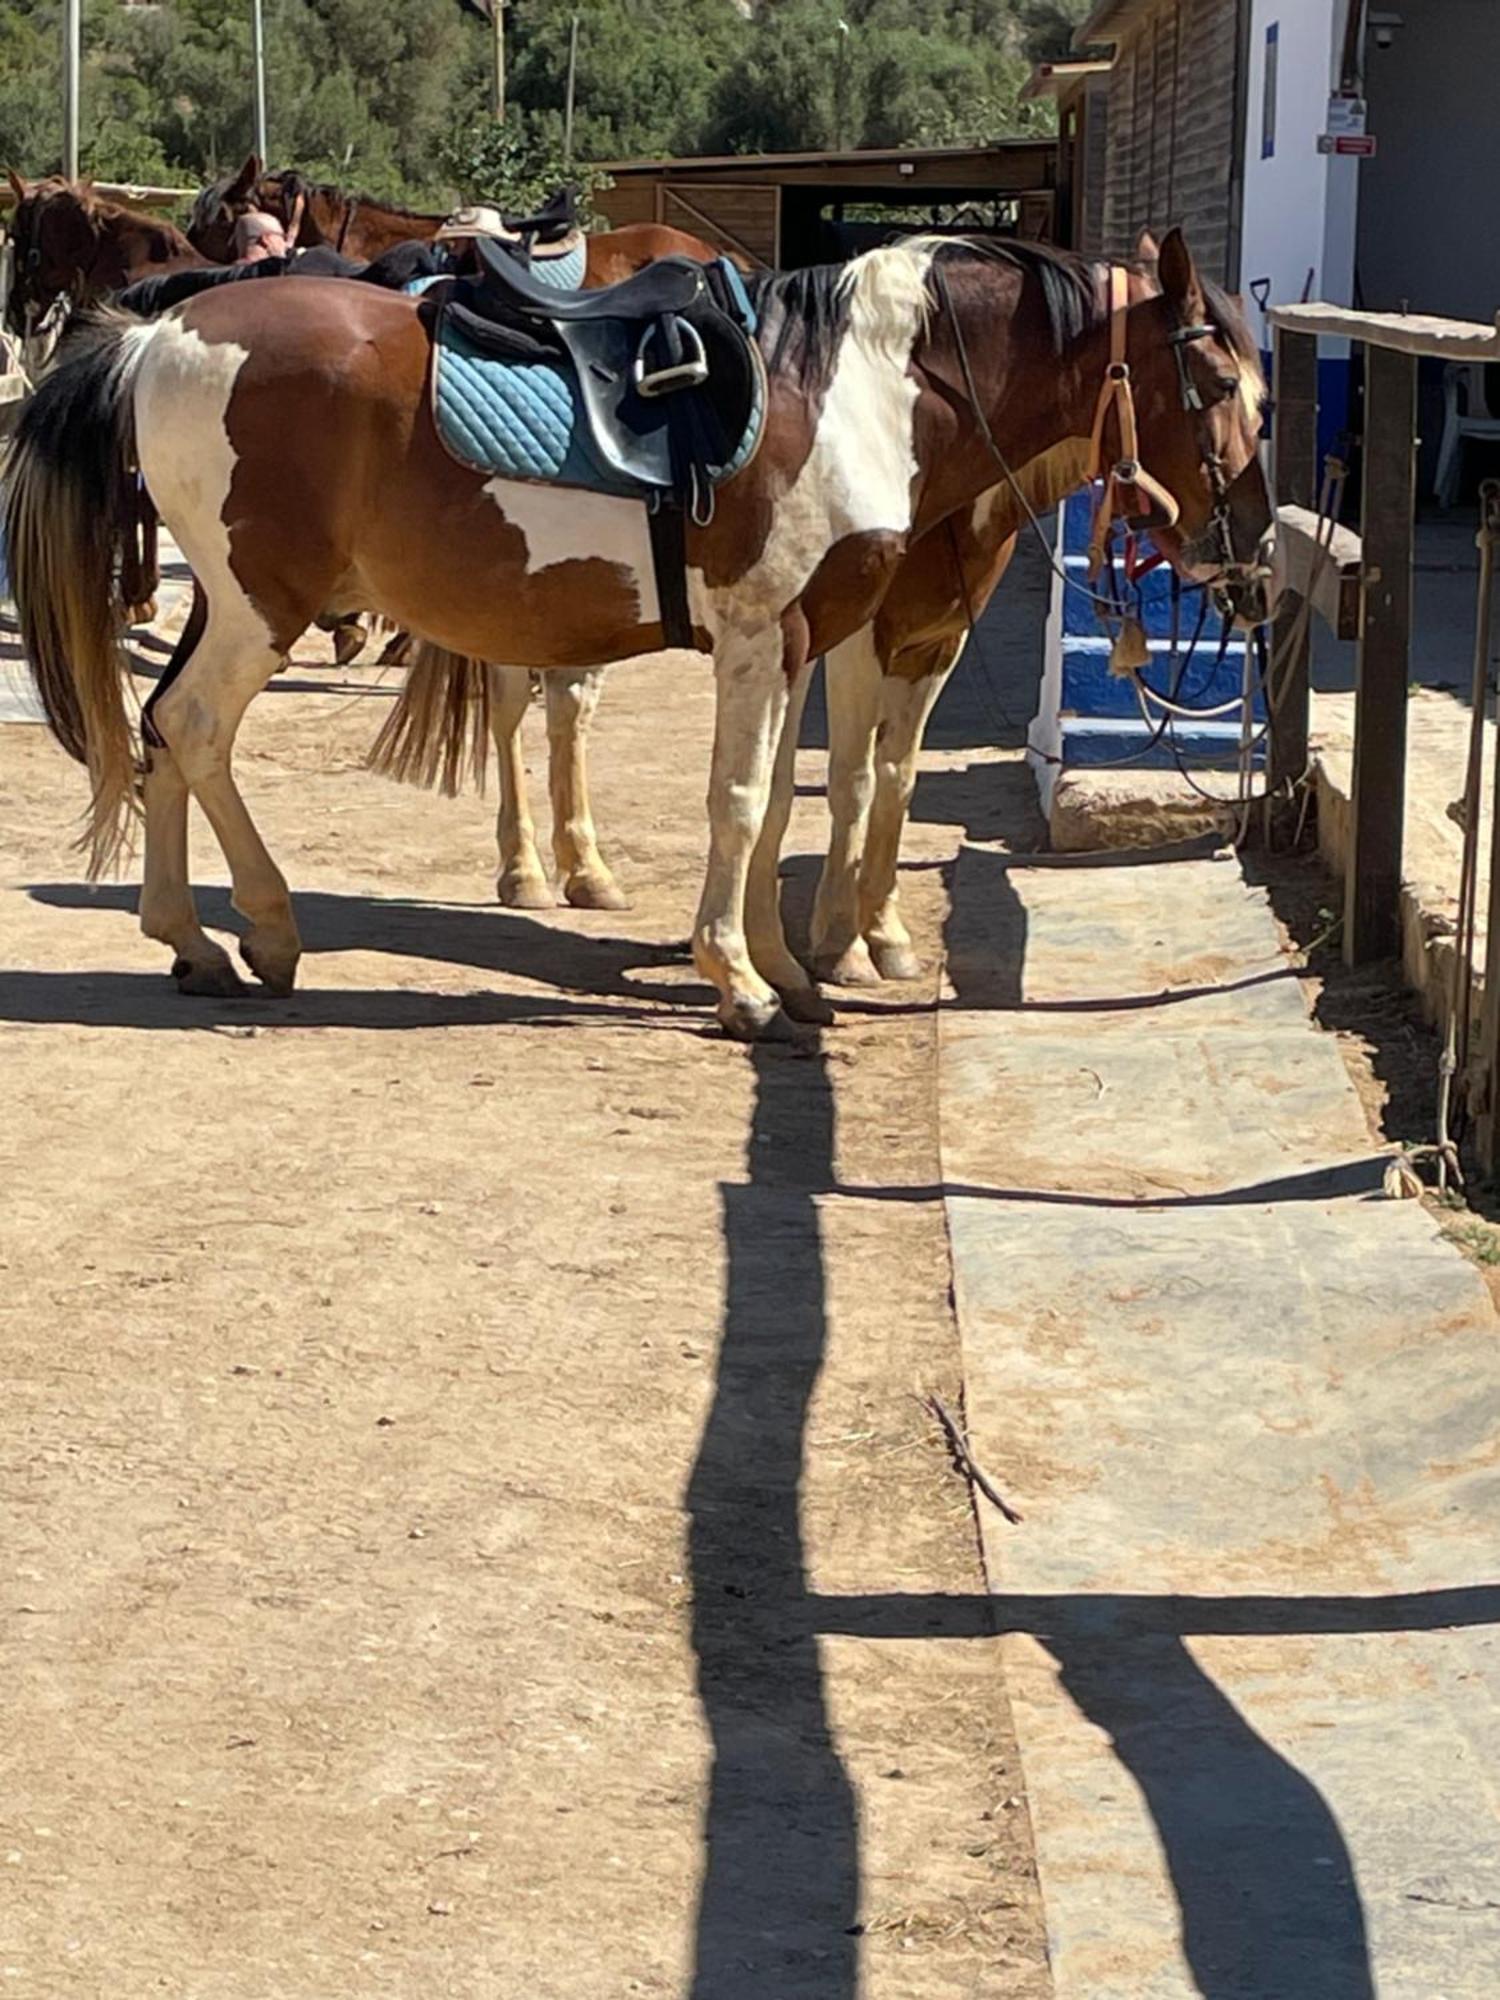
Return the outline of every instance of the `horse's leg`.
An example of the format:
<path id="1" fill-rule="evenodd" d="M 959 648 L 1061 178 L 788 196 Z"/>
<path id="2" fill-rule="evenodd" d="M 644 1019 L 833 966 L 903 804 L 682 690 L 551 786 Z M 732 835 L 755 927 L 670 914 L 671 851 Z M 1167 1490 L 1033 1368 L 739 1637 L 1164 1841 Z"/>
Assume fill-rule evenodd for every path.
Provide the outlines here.
<path id="1" fill-rule="evenodd" d="M 224 604 L 211 595 L 203 635 L 154 709 L 154 720 L 180 775 L 206 815 L 230 867 L 233 905 L 251 925 L 239 945 L 243 958 L 272 992 L 291 991 L 301 947 L 285 879 L 274 864 L 235 785 L 230 764 L 235 734 L 249 701 L 267 684 L 291 644 L 277 645 L 243 596 L 234 604 L 232 582 L 223 590 Z M 170 796 L 163 784 L 163 817 Z"/>
<path id="2" fill-rule="evenodd" d="M 810 661 L 802 667 L 790 687 L 773 769 L 769 798 L 761 832 L 751 857 L 746 890 L 746 929 L 751 961 L 780 995 L 786 1014 L 794 1021 L 828 1025 L 835 1015 L 786 943 L 782 920 L 779 876 L 782 847 L 794 797 L 795 757 L 812 670 Z"/>
<path id="3" fill-rule="evenodd" d="M 183 993 L 228 996 L 244 990 L 225 949 L 204 933 L 196 912 L 188 871 L 188 785 L 169 747 L 149 744 L 143 745 L 144 866 L 138 918 L 144 935 L 168 945 L 174 953 L 173 975 Z M 163 695 L 200 641 L 207 609 L 200 590 L 195 589 L 192 606 L 161 685 Z"/>
<path id="4" fill-rule="evenodd" d="M 543 675 L 549 744 L 549 779 L 553 818 L 553 852 L 565 900 L 576 907 L 609 910 L 627 909 L 629 904 L 599 852 L 588 793 L 586 751 L 587 733 L 602 690 L 602 669 L 550 670 Z"/>
<path id="5" fill-rule="evenodd" d="M 751 857 L 761 833 L 788 693 L 782 633 L 775 627 L 749 635 L 733 632 L 721 639 L 715 655 L 716 699 L 715 733 L 708 798 L 709 848 L 704 885 L 694 926 L 693 951 L 696 967 L 719 991 L 718 1015 L 727 1033 L 740 1040 L 788 1034 L 789 1024 L 775 992 L 751 961 L 745 935 L 746 887 Z"/>
<path id="6" fill-rule="evenodd" d="M 827 793 L 831 822 L 829 847 L 817 888 L 811 927 L 812 963 L 818 976 L 838 985 L 877 984 L 879 977 L 860 932 L 859 879 L 875 785 L 875 741 L 881 709 L 883 677 L 872 624 L 868 624 L 825 656 L 825 686 L 829 734 Z"/>
<path id="7" fill-rule="evenodd" d="M 497 752 L 500 798 L 495 827 L 500 869 L 496 884 L 498 900 L 508 907 L 532 909 L 553 908 L 556 899 L 540 861 L 529 805 L 521 729 L 530 703 L 531 677 L 525 668 L 489 664 L 491 726 Z"/>
<path id="8" fill-rule="evenodd" d="M 962 650 L 962 638 L 892 660 L 884 679 L 876 761 L 876 787 L 860 883 L 861 928 L 876 970 L 884 979 L 907 980 L 921 976 L 922 966 L 900 914 L 897 880 L 900 848 L 916 777 L 916 766 L 925 727 L 933 706 Z"/>

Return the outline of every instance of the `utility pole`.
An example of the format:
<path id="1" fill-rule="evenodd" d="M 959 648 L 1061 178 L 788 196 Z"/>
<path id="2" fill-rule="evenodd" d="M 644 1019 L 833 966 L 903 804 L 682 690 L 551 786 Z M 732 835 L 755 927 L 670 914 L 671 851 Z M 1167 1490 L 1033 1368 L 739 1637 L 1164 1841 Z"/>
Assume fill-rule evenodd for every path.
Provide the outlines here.
<path id="1" fill-rule="evenodd" d="M 498 122 L 504 122 L 505 112 L 506 80 L 504 27 L 504 0 L 491 0 L 493 31 L 493 57 L 492 102 L 493 115 Z"/>
<path id="2" fill-rule="evenodd" d="M 565 168 L 571 168 L 573 152 L 573 139 L 576 72 L 580 19 L 579 13 L 574 12 L 571 19 L 570 42 L 566 89 L 563 160 Z"/>
<path id="3" fill-rule="evenodd" d="M 64 176 L 71 181 L 78 180 L 80 164 L 80 143 L 81 0 L 65 0 L 63 15 L 64 41 Z"/>
<path id="4" fill-rule="evenodd" d="M 268 164 L 268 151 L 263 11 L 263 0 L 252 0 L 252 45 L 254 88 L 254 117 L 255 151 L 263 168 Z"/>

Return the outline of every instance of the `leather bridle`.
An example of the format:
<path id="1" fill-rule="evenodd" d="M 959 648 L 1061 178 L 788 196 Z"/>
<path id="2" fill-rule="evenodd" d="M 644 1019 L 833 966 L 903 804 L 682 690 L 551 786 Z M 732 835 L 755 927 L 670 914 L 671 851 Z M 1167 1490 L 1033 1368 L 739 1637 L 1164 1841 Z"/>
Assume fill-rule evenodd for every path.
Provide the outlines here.
<path id="1" fill-rule="evenodd" d="M 1089 577 L 1097 576 L 1108 551 L 1114 522 L 1121 519 L 1131 533 L 1174 528 L 1180 517 L 1179 501 L 1140 464 L 1136 415 L 1130 366 L 1126 356 L 1130 274 L 1118 265 L 1110 267 L 1110 356 L 1098 398 L 1091 436 L 1088 479 L 1101 484 L 1092 520 L 1089 544 Z M 1194 416 L 1200 458 L 1213 496 L 1209 517 L 1201 532 L 1183 545 L 1180 560 L 1191 569 L 1212 568 L 1216 584 L 1260 575 L 1259 564 L 1241 562 L 1235 557 L 1230 516 L 1230 485 L 1208 415 L 1208 406 L 1188 367 L 1188 345 L 1214 335 L 1214 326 L 1206 322 L 1178 325 L 1166 337 L 1176 367 L 1182 409 Z M 1115 412 L 1120 454 L 1110 465 L 1105 463 L 1104 434 L 1110 411 Z M 1154 562 L 1137 563 L 1132 547 L 1127 550 L 1126 573 L 1136 577 Z"/>

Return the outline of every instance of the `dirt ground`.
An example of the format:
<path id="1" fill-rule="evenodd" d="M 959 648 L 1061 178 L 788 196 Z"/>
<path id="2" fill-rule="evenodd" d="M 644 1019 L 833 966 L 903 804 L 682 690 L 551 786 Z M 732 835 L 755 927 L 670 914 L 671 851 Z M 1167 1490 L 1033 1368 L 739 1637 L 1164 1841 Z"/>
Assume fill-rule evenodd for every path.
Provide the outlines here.
<path id="1" fill-rule="evenodd" d="M 604 846 L 635 902 L 629 915 L 511 914 L 492 905 L 491 806 L 397 790 L 359 769 L 390 695 L 369 670 L 298 667 L 252 708 L 238 764 L 243 788 L 295 890 L 308 954 L 292 1001 L 182 999 L 135 924 L 133 883 L 84 888 L 71 843 L 84 785 L 40 727 L 0 728 L 0 811 L 6 860 L 0 936 L 0 1364 L 5 1380 L 0 1608 L 6 1699 L 0 1817 L 0 1992 L 129 2000 L 329 2000 L 335 1995 L 592 2000 L 635 1994 L 714 2000 L 1036 2000 L 1048 1990 L 1027 1820 L 967 1497 L 917 1396 L 960 1393 L 933 1125 L 934 981 L 858 1002 L 813 1052 L 750 1052 L 720 1040 L 683 945 L 697 891 L 712 687 L 701 663 L 667 657 L 613 674 L 595 734 L 595 791 Z M 939 949 L 947 858 L 1018 772 L 964 748 L 930 756 L 903 890 L 920 944 Z M 803 909 L 823 834 L 822 753 L 803 753 L 787 893 Z M 196 879 L 223 883 L 218 851 L 195 823 Z M 539 820 L 546 815 L 540 716 L 528 727 Z M 210 922 L 232 927 L 223 890 L 207 888 Z"/>

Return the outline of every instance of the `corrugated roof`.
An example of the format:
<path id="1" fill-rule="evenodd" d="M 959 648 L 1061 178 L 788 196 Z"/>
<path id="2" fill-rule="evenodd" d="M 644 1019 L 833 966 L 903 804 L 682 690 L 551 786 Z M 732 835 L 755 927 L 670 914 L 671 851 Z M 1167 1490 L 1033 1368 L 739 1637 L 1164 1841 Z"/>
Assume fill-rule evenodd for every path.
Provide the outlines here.
<path id="1" fill-rule="evenodd" d="M 705 170 L 719 168 L 814 166 L 857 169 L 862 165 L 906 161 L 936 161 L 983 158 L 996 154 L 1049 147 L 1054 143 L 1050 138 L 1034 136 L 998 139 L 988 144 L 926 148 L 900 148 L 680 157 L 650 160 L 608 160 L 591 163 L 612 174 Z"/>
<path id="2" fill-rule="evenodd" d="M 1072 37 L 1072 48 L 1082 51 L 1099 43 L 1115 43 L 1124 31 L 1150 12 L 1157 0 L 1097 0 L 1097 4 Z"/>

